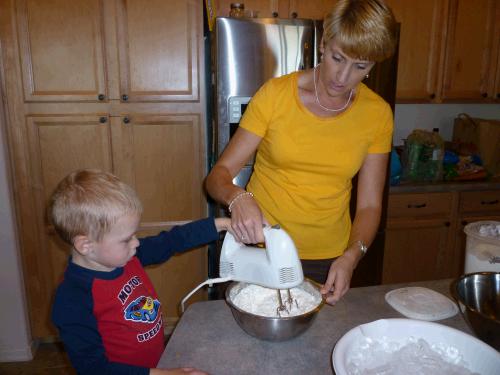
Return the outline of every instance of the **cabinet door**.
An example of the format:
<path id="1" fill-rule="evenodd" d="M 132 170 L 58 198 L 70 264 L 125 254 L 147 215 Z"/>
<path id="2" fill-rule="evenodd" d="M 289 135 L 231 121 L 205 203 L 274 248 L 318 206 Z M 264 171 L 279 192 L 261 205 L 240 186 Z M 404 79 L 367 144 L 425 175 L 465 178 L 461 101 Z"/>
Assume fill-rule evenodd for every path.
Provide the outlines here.
<path id="1" fill-rule="evenodd" d="M 202 180 L 206 172 L 203 143 L 204 135 L 199 114 L 166 115 L 146 114 L 131 114 L 125 117 L 112 117 L 112 132 L 115 173 L 136 189 L 144 207 L 141 225 L 141 235 L 154 233 L 177 224 L 197 219 L 206 215 L 206 208 L 202 188 Z M 168 319 L 176 319 L 178 303 L 191 289 L 207 278 L 206 252 L 198 249 L 175 257 L 166 263 L 147 270 L 159 295 L 161 301 L 165 303 L 165 310 Z"/>
<path id="2" fill-rule="evenodd" d="M 53 0 L 49 2 L 32 0 L 20 0 L 17 4 L 17 23 L 23 82 L 24 98 L 26 102 L 53 101 L 94 101 L 103 100 L 107 94 L 105 77 L 106 65 L 104 55 L 104 40 L 103 29 L 102 0 Z"/>
<path id="3" fill-rule="evenodd" d="M 117 24 L 118 34 L 120 97 L 121 101 L 198 101 L 200 96 L 200 77 L 203 73 L 200 69 L 203 57 L 199 55 L 199 43 L 202 43 L 202 34 L 199 8 L 200 2 L 193 0 L 119 0 L 117 4 Z"/>
<path id="4" fill-rule="evenodd" d="M 54 335 L 55 331 L 50 322 L 50 306 L 55 289 L 62 277 L 69 253 L 67 247 L 57 237 L 47 219 L 46 208 L 51 194 L 58 182 L 67 174 L 77 169 L 86 168 L 95 168 L 111 171 L 112 165 L 111 159 L 110 132 L 108 117 L 96 115 L 62 115 L 58 116 L 30 116 L 26 117 L 28 139 L 30 175 L 30 192 L 36 205 L 34 212 L 29 216 L 23 216 L 23 227 L 27 226 L 29 233 L 22 237 L 35 243 L 24 243 L 23 250 L 26 289 L 30 306 L 32 333 L 33 337 L 45 337 Z M 34 234 L 39 238 L 32 238 Z"/>
<path id="5" fill-rule="evenodd" d="M 205 151 L 203 139 L 204 135 L 200 115 L 196 114 L 162 115 L 141 113 L 112 118 L 112 127 L 113 157 L 115 173 L 136 190 L 144 206 L 142 221 L 151 225 L 163 225 L 167 222 L 171 222 L 195 219 L 206 212 L 203 203 L 202 181 L 205 175 Z"/>
<path id="6" fill-rule="evenodd" d="M 424 102 L 434 100 L 438 93 L 438 79 L 444 24 L 444 18 L 445 8 L 448 0 L 423 0 L 419 1 L 409 0 L 387 0 L 387 4 L 391 7 L 397 20 L 401 25 L 398 64 L 397 87 L 397 102 Z"/>
<path id="7" fill-rule="evenodd" d="M 387 224 L 384 254 L 383 277 L 383 283 L 397 283 L 438 279 L 451 277 L 452 270 L 449 264 L 449 259 L 450 222 L 438 219 L 420 220 L 389 220 Z"/>
<path id="8" fill-rule="evenodd" d="M 449 101 L 466 100 L 483 101 L 488 99 L 488 93 L 492 92 L 495 79 L 493 71 L 496 69 L 491 66 L 496 55 L 498 46 L 498 34 L 494 35 L 495 24 L 500 22 L 496 14 L 496 7 L 498 7 L 498 0 L 451 0 L 450 4 L 446 54 L 442 98 Z"/>
<path id="9" fill-rule="evenodd" d="M 318 0 L 313 2 L 309 1 L 297 0 L 290 0 L 290 8 L 287 17 L 292 18 L 324 19 L 325 15 L 331 11 L 333 7 L 337 0 Z"/>

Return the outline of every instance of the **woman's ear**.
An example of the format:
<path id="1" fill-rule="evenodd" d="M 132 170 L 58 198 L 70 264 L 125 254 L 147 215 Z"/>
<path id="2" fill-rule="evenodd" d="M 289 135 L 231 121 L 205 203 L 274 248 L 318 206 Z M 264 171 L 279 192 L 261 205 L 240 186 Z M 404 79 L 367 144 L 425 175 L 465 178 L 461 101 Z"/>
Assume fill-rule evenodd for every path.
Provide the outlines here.
<path id="1" fill-rule="evenodd" d="M 86 255 L 89 254 L 92 248 L 93 242 L 88 236 L 84 235 L 77 235 L 73 241 L 73 245 L 76 251 L 82 255 Z"/>
<path id="2" fill-rule="evenodd" d="M 323 37 L 322 36 L 319 47 L 319 52 L 320 50 L 321 55 L 323 55 L 325 50 L 324 41 Z"/>

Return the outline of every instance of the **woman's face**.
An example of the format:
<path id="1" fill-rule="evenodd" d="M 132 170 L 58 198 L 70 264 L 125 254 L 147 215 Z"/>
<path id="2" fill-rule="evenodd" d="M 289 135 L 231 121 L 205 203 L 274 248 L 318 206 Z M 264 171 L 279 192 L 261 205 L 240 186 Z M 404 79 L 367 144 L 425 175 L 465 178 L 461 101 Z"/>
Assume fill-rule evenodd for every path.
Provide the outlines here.
<path id="1" fill-rule="evenodd" d="M 320 80 L 324 88 L 329 96 L 336 97 L 344 95 L 359 84 L 371 70 L 375 63 L 371 61 L 353 59 L 343 52 L 337 45 L 334 38 L 326 44 L 322 43 L 321 51 L 323 56 L 320 72 Z"/>

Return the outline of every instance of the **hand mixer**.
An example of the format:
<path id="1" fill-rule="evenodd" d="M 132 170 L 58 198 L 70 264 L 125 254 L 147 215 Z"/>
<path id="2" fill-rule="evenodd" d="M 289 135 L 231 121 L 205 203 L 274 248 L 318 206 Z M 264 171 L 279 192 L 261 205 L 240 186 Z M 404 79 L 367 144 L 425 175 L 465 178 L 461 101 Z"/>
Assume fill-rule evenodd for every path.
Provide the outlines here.
<path id="1" fill-rule="evenodd" d="M 263 228 L 266 248 L 250 246 L 237 242 L 232 234 L 227 231 L 221 250 L 219 273 L 221 278 L 206 280 L 187 295 L 181 302 L 181 308 L 184 312 L 184 303 L 191 295 L 204 285 L 230 281 L 231 280 L 253 284 L 277 290 L 278 302 L 277 313 L 279 317 L 281 312 L 291 309 L 294 301 L 298 308 L 297 301 L 292 298 L 290 289 L 301 284 L 304 278 L 301 263 L 295 246 L 289 235 L 278 226 Z M 287 289 L 287 299 L 288 309 L 283 303 L 280 289 Z"/>

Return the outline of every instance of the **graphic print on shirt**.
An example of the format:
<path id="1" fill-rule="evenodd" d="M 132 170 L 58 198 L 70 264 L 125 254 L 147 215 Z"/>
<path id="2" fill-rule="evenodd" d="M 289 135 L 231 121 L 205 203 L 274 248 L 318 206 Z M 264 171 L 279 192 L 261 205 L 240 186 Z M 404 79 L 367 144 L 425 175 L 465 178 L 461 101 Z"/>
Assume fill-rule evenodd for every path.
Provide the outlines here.
<path id="1" fill-rule="evenodd" d="M 140 296 L 133 301 L 128 305 L 124 311 L 124 316 L 126 320 L 137 321 L 148 323 L 154 322 L 158 314 L 160 305 L 159 301 L 148 296 Z"/>
<path id="2" fill-rule="evenodd" d="M 117 297 L 120 301 L 122 305 L 125 304 L 128 298 L 135 288 L 142 284 L 141 280 L 138 276 L 134 276 L 124 285 L 120 291 L 120 292 Z"/>

